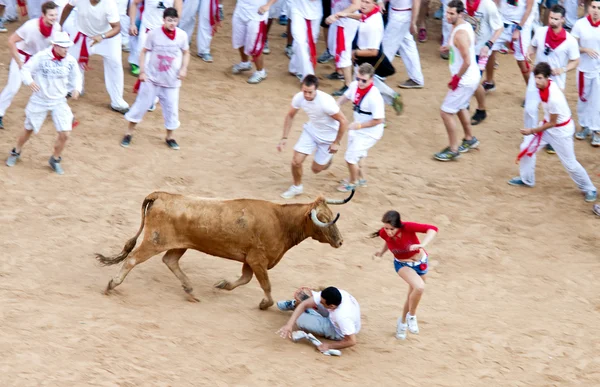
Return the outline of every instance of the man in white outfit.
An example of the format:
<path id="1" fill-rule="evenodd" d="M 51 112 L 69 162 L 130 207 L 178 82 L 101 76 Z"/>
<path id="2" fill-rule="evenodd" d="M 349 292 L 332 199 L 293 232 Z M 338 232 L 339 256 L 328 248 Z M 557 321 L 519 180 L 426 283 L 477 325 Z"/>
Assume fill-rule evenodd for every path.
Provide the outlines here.
<path id="1" fill-rule="evenodd" d="M 128 14 L 129 6 L 129 0 L 117 0 L 117 4 L 120 17 L 121 29 L 120 33 L 122 42 L 122 50 L 125 52 L 130 52 L 129 35 L 130 23 L 130 19 Z"/>
<path id="2" fill-rule="evenodd" d="M 333 156 L 338 150 L 342 139 L 348 127 L 348 122 L 333 97 L 323 92 L 318 89 L 318 79 L 315 75 L 309 74 L 302 80 L 302 91 L 297 93 L 292 99 L 291 106 L 284 123 L 283 135 L 277 147 L 279 153 L 284 149 L 291 129 L 294 117 L 300 109 L 304 110 L 309 117 L 309 121 L 304 124 L 303 130 L 295 146 L 291 167 L 294 184 L 280 196 L 287 200 L 303 193 L 302 176 L 302 165 L 307 156 L 315 152 L 314 160 L 311 169 L 316 174 L 328 168 L 332 161 Z"/>
<path id="3" fill-rule="evenodd" d="M 316 44 L 320 29 L 320 24 L 323 14 L 322 4 L 321 0 L 290 0 L 290 18 L 292 19 L 291 30 L 293 38 L 293 54 L 290 60 L 289 67 L 289 72 L 297 76 L 301 80 L 307 75 L 314 74 L 317 58 Z"/>
<path id="4" fill-rule="evenodd" d="M 49 164 L 54 171 L 59 174 L 64 174 L 61 164 L 61 154 L 68 138 L 68 133 L 72 130 L 73 114 L 67 102 L 66 95 L 70 92 L 73 99 L 77 99 L 82 89 L 82 79 L 78 64 L 74 57 L 68 54 L 68 48 L 73 44 L 66 32 L 57 32 L 54 36 L 52 46 L 36 54 L 25 64 L 21 70 L 24 84 L 30 87 L 33 93 L 25 110 L 26 115 L 23 134 L 19 138 L 16 146 L 11 152 L 6 164 L 10 167 L 15 165 L 21 154 L 22 147 L 29 139 L 33 133 L 38 133 L 42 126 L 48 114 L 50 112 L 58 134 L 58 138 L 55 143 L 53 155 L 49 158 Z"/>
<path id="5" fill-rule="evenodd" d="M 219 14 L 219 0 L 185 0 L 183 3 L 183 10 L 179 27 L 186 32 L 191 43 L 191 40 L 196 22 L 196 16 L 198 21 L 197 40 L 196 38 L 198 56 L 205 62 L 210 63 L 214 62 L 211 53 L 211 43 L 214 34 L 220 26 L 221 21 Z"/>
<path id="6" fill-rule="evenodd" d="M 70 0 L 63 10 L 60 23 L 61 27 L 75 6 L 77 10 L 77 25 L 78 31 L 73 41 L 74 43 L 70 50 L 71 55 L 76 58 L 84 70 L 88 69 L 89 58 L 93 55 L 103 56 L 105 85 L 111 100 L 111 109 L 122 114 L 128 111 L 129 106 L 123 98 L 124 84 L 124 73 L 122 63 L 122 51 L 120 31 L 120 17 L 117 5 L 115 0 Z M 85 76 L 83 71 L 81 76 Z"/>
<path id="7" fill-rule="evenodd" d="M 2 91 L 0 95 L 0 129 L 4 129 L 3 118 L 13 99 L 20 89 L 22 82 L 21 72 L 20 71 L 24 64 L 28 62 L 32 56 L 45 49 L 50 45 L 55 33 L 61 31 L 61 27 L 57 22 L 58 18 L 57 5 L 51 1 L 43 3 L 42 10 L 43 16 L 37 19 L 32 19 L 26 22 L 9 37 L 8 42 L 9 48 L 12 58 L 10 65 L 7 85 Z"/>
<path id="8" fill-rule="evenodd" d="M 481 75 L 476 61 L 475 44 L 475 35 L 472 26 L 464 20 L 464 13 L 465 7 L 462 0 L 451 0 L 446 7 L 446 19 L 453 27 L 449 42 L 449 67 L 452 78 L 448 84 L 449 90 L 441 107 L 441 115 L 448 134 L 449 146 L 440 152 L 435 154 L 434 158 L 440 161 L 453 161 L 460 157 L 461 153 L 467 152 L 479 146 L 479 141 L 473 136 L 468 109 L 471 99 L 480 84 Z M 464 130 L 464 136 L 462 143 L 456 132 L 455 114 L 457 115 Z"/>
<path id="9" fill-rule="evenodd" d="M 182 79 L 186 76 L 190 59 L 189 48 L 189 40 L 186 32 L 176 27 L 179 21 L 177 9 L 171 7 L 164 11 L 164 25 L 149 32 L 140 55 L 140 72 L 139 79 L 141 83 L 138 95 L 130 111 L 125 114 L 125 118 L 129 123 L 128 129 L 121 143 L 122 147 L 129 147 L 134 129 L 154 102 L 157 97 L 162 107 L 166 131 L 166 144 L 172 149 L 178 150 L 179 146 L 173 137 L 173 133 L 180 125 L 178 112 L 179 100 L 179 95 Z"/>
<path id="10" fill-rule="evenodd" d="M 582 130 L 575 135 L 576 139 L 584 140 L 591 134 L 593 134 L 591 145 L 596 147 L 600 146 L 600 0 L 593 0 L 589 7 L 589 12 L 588 16 L 577 21 L 572 30 L 572 34 L 578 41 L 581 55 L 578 70 L 578 76 L 577 80 L 579 95 L 577 106 L 578 119 Z"/>
<path id="11" fill-rule="evenodd" d="M 558 84 L 550 79 L 553 71 L 552 67 L 547 62 L 540 62 L 534 68 L 535 83 L 538 90 L 538 96 L 541 100 L 544 113 L 544 121 L 539 123 L 537 127 L 531 128 L 525 128 L 520 130 L 524 137 L 517 160 L 519 162 L 520 176 L 509 180 L 509 184 L 514 186 L 531 187 L 535 186 L 535 173 L 536 153 L 547 144 L 552 145 L 562 164 L 584 195 L 586 202 L 594 202 L 597 198 L 597 191 L 585 170 L 576 159 L 574 149 L 573 136 L 575 129 L 568 103 Z M 532 94 L 527 94 L 528 99 Z"/>

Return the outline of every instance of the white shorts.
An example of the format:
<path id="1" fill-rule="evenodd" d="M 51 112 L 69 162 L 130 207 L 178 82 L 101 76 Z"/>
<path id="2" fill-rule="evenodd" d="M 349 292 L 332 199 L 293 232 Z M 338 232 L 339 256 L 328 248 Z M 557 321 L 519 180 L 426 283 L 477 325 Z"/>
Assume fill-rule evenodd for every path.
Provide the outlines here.
<path id="1" fill-rule="evenodd" d="M 33 130 L 36 135 L 41 128 L 47 116 L 48 112 L 50 112 L 57 132 L 65 132 L 72 131 L 72 126 L 74 117 L 68 103 L 64 101 L 52 106 L 38 104 L 30 101 L 27 105 L 25 109 L 26 118 L 25 119 L 24 128 L 28 130 Z"/>
<path id="2" fill-rule="evenodd" d="M 320 165 L 326 165 L 332 160 L 333 154 L 329 153 L 329 148 L 332 143 L 322 142 L 318 141 L 313 135 L 306 131 L 306 126 L 308 123 L 304 125 L 304 129 L 302 132 L 297 142 L 294 147 L 295 151 L 303 154 L 310 155 L 316 150 L 314 158 L 314 162 Z"/>
<path id="3" fill-rule="evenodd" d="M 278 0 L 270 7 L 269 12 L 269 19 L 273 19 L 278 18 L 281 16 L 283 9 L 286 5 L 287 0 Z"/>
<path id="4" fill-rule="evenodd" d="M 377 142 L 378 140 L 370 136 L 362 134 L 358 131 L 350 131 L 348 138 L 348 146 L 345 155 L 345 161 L 350 164 L 356 164 L 363 158 L 367 157 L 369 149 L 373 147 Z"/>
<path id="5" fill-rule="evenodd" d="M 441 109 L 444 112 L 451 114 L 455 114 L 459 111 L 468 107 L 471 99 L 475 92 L 479 86 L 479 82 L 478 84 L 464 86 L 460 84 L 456 90 L 449 90 L 442 104 Z"/>
<path id="6" fill-rule="evenodd" d="M 232 19 L 232 44 L 234 49 L 239 49 L 240 47 L 244 47 L 244 54 L 251 56 L 258 56 L 262 51 L 267 38 L 267 34 L 268 14 L 263 15 L 262 20 L 246 20 L 240 16 L 237 7 Z"/>
<path id="7" fill-rule="evenodd" d="M 517 61 L 525 61 L 525 53 L 526 53 L 531 41 L 532 29 L 532 23 L 528 22 L 523 27 L 520 33 L 520 39 L 516 42 L 512 42 L 512 36 L 516 26 L 516 24 L 505 25 L 503 32 L 496 42 L 494 44 L 492 48 L 493 51 L 497 51 L 504 47 L 508 46 L 510 48 L 514 51 L 514 56 Z"/>
<path id="8" fill-rule="evenodd" d="M 152 82 L 146 81 L 141 83 L 137 98 L 131 108 L 125 115 L 125 119 L 136 124 L 140 122 L 157 97 L 162 108 L 166 130 L 174 130 L 179 128 L 180 124 L 178 112 L 179 98 L 179 87 L 169 88 L 154 85 Z"/>
<path id="9" fill-rule="evenodd" d="M 339 27 L 343 28 L 344 34 L 344 50 L 341 54 L 338 63 L 336 63 L 336 68 L 344 68 L 352 66 L 352 60 L 351 56 L 352 50 L 352 44 L 357 33 L 358 29 L 359 23 L 349 19 L 345 19 L 337 21 L 330 26 L 328 34 L 328 45 L 330 53 L 335 56 L 337 48 L 337 31 Z"/>

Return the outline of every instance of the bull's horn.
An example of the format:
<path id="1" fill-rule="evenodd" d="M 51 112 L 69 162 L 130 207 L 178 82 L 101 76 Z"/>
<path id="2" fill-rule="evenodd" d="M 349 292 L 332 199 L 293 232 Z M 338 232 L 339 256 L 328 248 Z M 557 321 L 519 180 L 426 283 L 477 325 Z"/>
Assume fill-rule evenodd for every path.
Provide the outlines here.
<path id="1" fill-rule="evenodd" d="M 325 223 L 321 221 L 317 218 L 317 210 L 315 209 L 312 210 L 311 211 L 311 218 L 314 223 L 318 226 L 322 228 L 330 227 L 331 226 L 336 223 L 340 216 L 339 212 L 331 222 Z"/>
<path id="2" fill-rule="evenodd" d="M 353 188 L 351 193 L 349 197 L 345 199 L 326 199 L 326 203 L 332 205 L 340 205 L 345 204 L 351 200 L 355 193 L 355 189 Z"/>

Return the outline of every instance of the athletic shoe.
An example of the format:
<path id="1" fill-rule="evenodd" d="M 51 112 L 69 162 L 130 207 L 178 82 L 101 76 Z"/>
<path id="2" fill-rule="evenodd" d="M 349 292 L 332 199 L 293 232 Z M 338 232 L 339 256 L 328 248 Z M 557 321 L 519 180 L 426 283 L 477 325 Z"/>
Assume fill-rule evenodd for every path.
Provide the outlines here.
<path id="1" fill-rule="evenodd" d="M 585 195 L 585 201 L 588 202 L 595 202 L 597 199 L 597 191 L 588 191 Z"/>
<path id="2" fill-rule="evenodd" d="M 278 21 L 280 25 L 285 26 L 288 24 L 288 19 L 286 15 L 281 15 Z"/>
<path id="3" fill-rule="evenodd" d="M 5 129 L 3 123 L 3 118 L 4 117 L 0 116 L 0 129 Z"/>
<path id="4" fill-rule="evenodd" d="M 343 192 L 345 193 L 350 192 L 355 190 L 359 187 L 355 184 L 346 183 L 342 183 L 341 185 L 337 187 L 337 189 L 339 192 Z"/>
<path id="5" fill-rule="evenodd" d="M 318 58 L 317 61 L 318 63 L 323 64 L 331 61 L 334 60 L 335 57 L 329 53 L 330 52 L 326 49 Z"/>
<path id="6" fill-rule="evenodd" d="M 408 326 L 406 323 L 402 323 L 401 318 L 399 318 L 397 323 L 396 338 L 396 339 L 401 340 L 405 340 L 407 336 L 407 330 Z"/>
<path id="7" fill-rule="evenodd" d="M 487 118 L 487 114 L 485 110 L 482 110 L 476 109 L 476 111 L 474 115 L 472 116 L 471 121 L 471 125 L 477 125 Z"/>
<path id="8" fill-rule="evenodd" d="M 291 185 L 288 190 L 281 194 L 280 196 L 285 199 L 289 199 L 293 198 L 298 195 L 301 195 L 303 192 L 303 186 L 301 185 L 299 186 Z"/>
<path id="9" fill-rule="evenodd" d="M 356 186 L 361 187 L 367 187 L 367 180 L 365 179 L 359 179 L 357 183 L 356 182 Z M 340 184 L 349 184 L 349 179 L 344 179 L 340 181 Z"/>
<path id="10" fill-rule="evenodd" d="M 457 159 L 460 157 L 460 153 L 451 151 L 449 147 L 445 148 L 445 149 L 438 153 L 434 154 L 434 158 L 439 161 L 452 161 Z"/>
<path id="11" fill-rule="evenodd" d="M 122 44 L 122 51 L 128 53 L 130 52 L 130 49 L 129 44 Z"/>
<path id="12" fill-rule="evenodd" d="M 140 67 L 134 64 L 130 64 L 131 68 L 131 74 L 135 76 L 139 76 L 140 72 Z"/>
<path id="13" fill-rule="evenodd" d="M 333 72 L 325 77 L 328 79 L 333 80 L 344 80 L 344 75 L 341 74 L 337 72 Z"/>
<path id="14" fill-rule="evenodd" d="M 458 149 L 459 153 L 465 153 L 471 150 L 472 149 L 477 149 L 480 143 L 479 142 L 476 137 L 473 136 L 471 140 L 469 140 L 463 139 L 463 141 L 461 145 L 460 145 Z"/>
<path id="15" fill-rule="evenodd" d="M 112 110 L 119 113 L 124 114 L 125 114 L 129 111 L 129 107 L 125 108 L 116 108 L 112 106 L 111 105 L 111 110 Z"/>
<path id="16" fill-rule="evenodd" d="M 239 74 L 243 72 L 248 71 L 252 69 L 252 64 L 249 62 L 241 62 L 234 65 L 233 65 L 232 69 L 232 73 L 235 74 Z"/>
<path id="17" fill-rule="evenodd" d="M 439 20 L 441 20 L 442 19 L 444 15 L 443 14 L 443 6 L 440 6 L 438 10 L 434 13 L 434 19 Z"/>
<path id="18" fill-rule="evenodd" d="M 585 140 L 591 133 L 591 131 L 587 128 L 583 127 L 581 131 L 580 131 L 575 134 L 575 138 L 579 140 Z"/>
<path id="19" fill-rule="evenodd" d="M 175 150 L 179 150 L 180 148 L 178 144 L 175 139 L 167 139 L 165 140 L 167 144 L 171 149 Z"/>
<path id="20" fill-rule="evenodd" d="M 213 62 L 213 58 L 211 54 L 209 53 L 205 53 L 201 54 L 199 53 L 198 55 L 203 61 L 207 63 L 211 63 Z"/>
<path id="21" fill-rule="evenodd" d="M 427 30 L 424 28 L 420 28 L 418 32 L 418 41 L 421 43 L 423 43 L 427 41 Z"/>
<path id="22" fill-rule="evenodd" d="M 600 132 L 594 132 L 591 143 L 592 146 L 596 147 L 600 146 Z"/>
<path id="23" fill-rule="evenodd" d="M 348 88 L 345 84 L 343 87 L 336 91 L 331 94 L 334 96 L 342 96 L 348 89 Z"/>
<path id="24" fill-rule="evenodd" d="M 122 140 L 120 144 L 121 146 L 125 148 L 129 147 L 130 143 L 131 143 L 132 137 L 131 135 L 125 135 Z"/>
<path id="25" fill-rule="evenodd" d="M 220 3 L 218 7 L 219 11 L 219 17 L 220 21 L 224 21 L 225 20 L 224 13 L 223 5 L 221 4 Z"/>
<path id="26" fill-rule="evenodd" d="M 533 186 L 529 185 L 522 181 L 523 180 L 519 177 L 514 177 L 508 181 L 508 184 L 512 186 L 531 187 Z"/>
<path id="27" fill-rule="evenodd" d="M 486 93 L 491 92 L 496 90 L 496 88 L 495 83 L 485 82 L 483 82 L 483 86 L 484 90 Z"/>
<path id="28" fill-rule="evenodd" d="M 255 71 L 250 77 L 247 81 L 247 83 L 252 84 L 257 84 L 261 82 L 267 78 L 267 75 L 265 70 L 261 70 L 263 71 Z"/>
<path id="29" fill-rule="evenodd" d="M 287 45 L 285 49 L 285 53 L 287 57 L 291 59 L 291 58 L 293 55 L 293 46 L 291 45 Z"/>
<path id="30" fill-rule="evenodd" d="M 13 148 L 6 162 L 6 165 L 9 167 L 13 167 L 16 163 L 17 161 L 20 157 L 20 153 L 16 153 L 16 149 L 14 148 Z"/>
<path id="31" fill-rule="evenodd" d="M 263 54 L 268 55 L 272 52 L 271 51 L 269 47 L 268 41 L 266 41 L 262 52 Z"/>
<path id="32" fill-rule="evenodd" d="M 600 205 L 596 204 L 593 207 L 593 211 L 596 215 L 600 216 Z"/>
<path id="33" fill-rule="evenodd" d="M 404 89 L 422 89 L 424 86 L 422 84 L 418 84 L 418 83 L 411 79 L 409 79 L 402 83 L 397 86 Z"/>
<path id="34" fill-rule="evenodd" d="M 400 94 L 396 94 L 394 97 L 392 104 L 392 106 L 396 113 L 398 115 L 402 114 L 403 109 L 403 105 L 402 98 Z"/>
<path id="35" fill-rule="evenodd" d="M 62 159 L 62 157 L 59 157 L 58 160 L 51 156 L 48 161 L 48 162 L 50 166 L 57 174 L 62 175 L 64 174 L 64 171 L 60 163 Z"/>
<path id="36" fill-rule="evenodd" d="M 9 31 L 8 30 L 4 25 L 4 22 L 1 18 L 0 20 L 0 33 L 4 33 Z"/>
<path id="37" fill-rule="evenodd" d="M 549 154 L 556 154 L 555 150 L 553 148 L 550 144 L 547 144 L 545 148 L 546 152 Z"/>
<path id="38" fill-rule="evenodd" d="M 152 112 L 156 110 L 156 105 L 154 102 L 148 110 L 148 112 Z"/>
<path id="39" fill-rule="evenodd" d="M 294 309 L 296 305 L 296 301 L 294 300 L 286 300 L 282 301 L 278 301 L 277 304 L 278 309 L 282 311 L 290 311 Z"/>
<path id="40" fill-rule="evenodd" d="M 397 53 L 396 51 L 395 57 L 401 58 L 401 55 L 399 50 Z"/>
<path id="41" fill-rule="evenodd" d="M 449 58 L 449 52 L 442 52 L 441 54 L 440 52 L 440 57 L 445 60 L 448 60 Z"/>
<path id="42" fill-rule="evenodd" d="M 407 313 L 406 318 L 408 329 L 412 334 L 419 334 L 419 330 L 416 316 L 411 316 L 410 313 Z"/>

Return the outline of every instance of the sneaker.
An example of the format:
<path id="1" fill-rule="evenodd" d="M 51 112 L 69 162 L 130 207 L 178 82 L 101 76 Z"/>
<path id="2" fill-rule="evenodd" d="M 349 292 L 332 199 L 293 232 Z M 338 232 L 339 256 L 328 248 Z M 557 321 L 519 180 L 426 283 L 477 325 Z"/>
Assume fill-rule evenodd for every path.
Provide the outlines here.
<path id="1" fill-rule="evenodd" d="M 272 52 L 271 51 L 269 47 L 268 41 L 266 41 L 264 46 L 263 51 L 262 53 L 266 55 L 268 55 Z"/>
<path id="2" fill-rule="evenodd" d="M 129 45 L 127 44 L 122 44 L 122 51 L 128 53 L 131 51 Z"/>
<path id="3" fill-rule="evenodd" d="M 295 309 L 296 303 L 296 301 L 294 300 L 285 300 L 283 301 L 278 301 L 277 304 L 278 309 L 282 311 L 290 311 L 294 309 Z"/>
<path id="4" fill-rule="evenodd" d="M 581 131 L 576 133 L 575 136 L 576 139 L 580 140 L 584 140 L 590 135 L 591 131 L 587 128 L 582 128 L 582 130 Z"/>
<path id="5" fill-rule="evenodd" d="M 342 183 L 341 185 L 337 187 L 337 189 L 339 192 L 343 192 L 345 193 L 350 192 L 354 190 L 359 187 L 355 184 L 346 183 Z"/>
<path id="6" fill-rule="evenodd" d="M 463 139 L 463 143 L 459 146 L 458 151 L 461 153 L 465 153 L 471 150 L 472 149 L 477 149 L 480 143 L 479 142 L 476 137 L 473 136 L 471 140 L 469 140 Z"/>
<path id="7" fill-rule="evenodd" d="M 474 115 L 472 116 L 471 121 L 471 125 L 477 125 L 487 118 L 487 114 L 485 110 L 476 109 L 476 111 Z"/>
<path id="8" fill-rule="evenodd" d="M 496 88 L 495 83 L 485 82 L 483 82 L 483 86 L 484 90 L 486 93 L 491 92 L 496 90 Z"/>
<path id="9" fill-rule="evenodd" d="M 600 132 L 594 132 L 591 143 L 591 145 L 595 147 L 599 147 L 600 145 Z"/>
<path id="10" fill-rule="evenodd" d="M 434 154 L 434 158 L 437 160 L 442 161 L 452 161 L 457 159 L 460 157 L 460 153 L 451 151 L 449 147 L 445 148 L 445 149 L 438 153 Z"/>
<path id="11" fill-rule="evenodd" d="M 131 143 L 132 137 L 131 135 L 125 135 L 122 140 L 120 144 L 121 146 L 126 148 L 129 147 L 130 143 Z"/>
<path id="12" fill-rule="evenodd" d="M 356 186 L 361 187 L 367 187 L 367 180 L 365 179 L 359 179 L 357 183 L 356 182 Z M 344 179 L 340 181 L 340 184 L 349 184 L 349 180 L 348 179 Z"/>
<path id="13" fill-rule="evenodd" d="M 5 129 L 3 123 L 3 118 L 4 117 L 0 116 L 0 129 Z"/>
<path id="14" fill-rule="evenodd" d="M 175 139 L 167 139 L 165 140 L 167 144 L 171 149 L 175 150 L 179 150 L 180 148 L 178 144 Z"/>
<path id="15" fill-rule="evenodd" d="M 556 154 L 555 150 L 553 148 L 550 144 L 547 144 L 545 148 L 546 152 L 549 154 Z"/>
<path id="16" fill-rule="evenodd" d="M 348 90 L 348 86 L 344 85 L 343 87 L 338 90 L 335 91 L 331 94 L 334 96 L 341 96 Z"/>
<path id="17" fill-rule="evenodd" d="M 519 177 L 514 177 L 508 181 L 508 184 L 512 186 L 531 187 L 531 186 L 522 181 L 523 180 Z"/>
<path id="18" fill-rule="evenodd" d="M 308 339 L 308 335 L 306 332 L 302 331 L 293 331 L 291 335 L 292 337 L 292 341 L 296 342 L 303 339 Z"/>
<path id="19" fill-rule="evenodd" d="M 288 24 L 288 19 L 286 15 L 281 15 L 278 21 L 280 25 L 285 26 Z"/>
<path id="20" fill-rule="evenodd" d="M 408 312 L 406 318 L 408 329 L 412 334 L 419 334 L 419 330 L 416 316 L 411 316 Z"/>
<path id="21" fill-rule="evenodd" d="M 64 174 L 64 171 L 60 163 L 62 159 L 60 156 L 58 160 L 51 156 L 48 161 L 48 162 L 50 166 L 57 174 L 62 175 Z"/>
<path id="22" fill-rule="evenodd" d="M 599 216 L 600 216 L 600 205 L 596 204 L 595 204 L 592 209 L 595 214 Z"/>
<path id="23" fill-rule="evenodd" d="M 219 11 L 219 17 L 220 21 L 224 21 L 225 20 L 224 13 L 223 5 L 221 4 L 220 3 L 218 7 Z"/>
<path id="24" fill-rule="evenodd" d="M 413 80 L 411 79 L 409 79 L 402 83 L 397 86 L 404 89 L 422 89 L 423 87 L 423 85 L 419 84 Z"/>
<path id="25" fill-rule="evenodd" d="M 395 57 L 401 58 L 401 55 L 399 50 L 397 53 L 396 51 Z"/>
<path id="26" fill-rule="evenodd" d="M 134 64 L 130 64 L 131 68 L 130 70 L 131 74 L 135 76 L 139 76 L 140 72 L 140 67 Z"/>
<path id="27" fill-rule="evenodd" d="M 441 54 L 440 52 L 440 57 L 445 60 L 448 60 L 449 58 L 449 52 L 442 52 Z"/>
<path id="28" fill-rule="evenodd" d="M 441 7 L 434 13 L 434 19 L 439 20 L 441 20 L 444 15 L 443 14 L 443 6 L 439 6 Z"/>
<path id="29" fill-rule="evenodd" d="M 291 58 L 293 55 L 293 46 L 291 45 L 287 45 L 285 49 L 285 53 L 287 57 L 291 59 Z"/>
<path id="30" fill-rule="evenodd" d="M 299 186 L 291 185 L 288 190 L 281 194 L 280 196 L 285 199 L 289 199 L 293 198 L 298 195 L 301 195 L 303 192 L 303 186 L 301 185 Z"/>
<path id="31" fill-rule="evenodd" d="M 335 57 L 329 53 L 329 52 L 327 49 L 318 57 L 317 62 L 321 64 L 323 64 L 332 61 Z"/>
<path id="32" fill-rule="evenodd" d="M 112 110 L 119 113 L 124 114 L 125 114 L 129 111 L 129 107 L 125 108 L 116 108 L 112 106 L 111 105 L 111 110 Z"/>
<path id="33" fill-rule="evenodd" d="M 333 72 L 325 77 L 328 79 L 333 80 L 344 80 L 344 76 L 341 74 L 337 72 Z"/>
<path id="34" fill-rule="evenodd" d="M 400 94 L 396 94 L 393 100 L 392 105 L 392 106 L 396 113 L 398 115 L 402 114 L 403 109 L 403 105 L 402 98 Z"/>
<path id="35" fill-rule="evenodd" d="M 427 41 L 427 32 L 425 28 L 420 28 L 418 32 L 418 41 L 421 43 L 423 43 Z"/>
<path id="36" fill-rule="evenodd" d="M 261 70 L 263 71 L 257 71 L 253 73 L 251 77 L 247 80 L 247 83 L 252 84 L 257 84 L 261 82 L 267 78 L 267 75 L 265 70 Z"/>
<path id="37" fill-rule="evenodd" d="M 597 199 L 597 191 L 588 191 L 585 195 L 585 201 L 588 202 L 595 202 Z"/>
<path id="38" fill-rule="evenodd" d="M 408 326 L 406 323 L 402 323 L 400 317 L 397 322 L 396 339 L 401 340 L 405 340 L 407 336 L 407 330 Z"/>
<path id="39" fill-rule="evenodd" d="M 209 53 L 205 53 L 201 54 L 199 53 L 198 55 L 203 61 L 207 63 L 211 63 L 213 62 L 213 58 L 211 54 Z"/>
<path id="40" fill-rule="evenodd" d="M 3 20 L 0 20 L 0 33 L 4 33 L 9 31 L 8 30 L 4 25 L 4 24 Z"/>
<path id="41" fill-rule="evenodd" d="M 16 163 L 17 161 L 20 157 L 20 153 L 17 153 L 15 148 L 13 148 L 6 162 L 6 165 L 9 167 L 13 167 Z"/>
<path id="42" fill-rule="evenodd" d="M 288 36 L 287 32 L 284 32 L 280 34 L 280 37 L 285 38 L 289 37 Z"/>
<path id="43" fill-rule="evenodd" d="M 243 72 L 248 71 L 252 69 L 252 64 L 249 62 L 241 62 L 237 64 L 235 64 L 232 68 L 232 73 L 235 74 L 239 74 Z"/>

